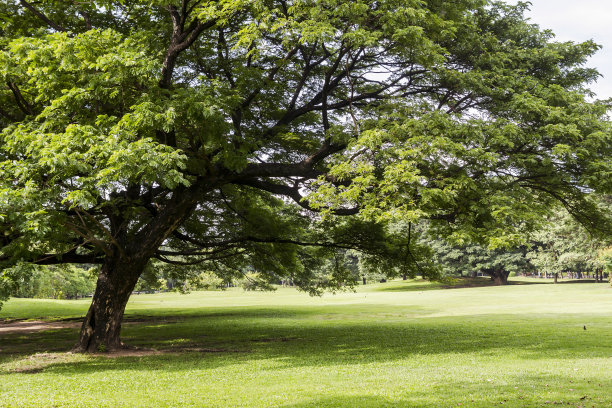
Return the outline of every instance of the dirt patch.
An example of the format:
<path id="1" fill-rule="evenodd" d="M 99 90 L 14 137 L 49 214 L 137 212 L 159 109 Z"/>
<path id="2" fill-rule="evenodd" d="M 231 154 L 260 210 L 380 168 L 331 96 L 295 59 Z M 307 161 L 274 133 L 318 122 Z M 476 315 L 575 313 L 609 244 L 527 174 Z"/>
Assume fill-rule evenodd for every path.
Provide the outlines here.
<path id="1" fill-rule="evenodd" d="M 83 319 L 81 316 L 77 318 L 68 318 L 57 321 L 14 320 L 0 320 L 0 336 L 5 334 L 34 333 L 42 331 L 61 329 L 75 329 L 81 327 Z M 169 324 L 181 322 L 181 319 L 137 318 L 132 319 L 128 318 L 123 321 L 123 325 L 154 324 Z"/>
<path id="2" fill-rule="evenodd" d="M 47 353 L 38 353 L 0 365 L 0 374 L 36 374 L 44 372 L 47 368 L 64 364 L 75 364 L 92 361 L 91 358 L 105 358 L 110 359 L 136 357 L 145 357 L 161 355 L 179 355 L 185 353 L 247 353 L 251 350 L 240 350 L 223 348 L 201 347 L 184 347 L 158 350 L 154 349 L 131 347 L 126 347 L 108 352 L 98 353 L 77 353 L 69 352 Z"/>
<path id="3" fill-rule="evenodd" d="M 81 321 L 57 321 L 53 322 L 37 321 L 16 321 L 7 323 L 0 322 L 0 335 L 8 334 L 31 333 L 42 331 L 61 329 L 72 329 L 81 327 Z"/>
<path id="4" fill-rule="evenodd" d="M 35 374 L 40 373 L 44 371 L 44 368 L 38 367 L 34 367 L 36 368 L 18 368 L 13 370 L 12 372 L 22 374 Z"/>
<path id="5" fill-rule="evenodd" d="M 82 356 L 75 355 L 69 352 L 64 352 L 62 353 L 37 353 L 24 358 L 0 365 L 0 372 L 26 374 L 36 374 L 44 371 L 48 367 L 59 364 L 68 363 L 83 360 Z"/>

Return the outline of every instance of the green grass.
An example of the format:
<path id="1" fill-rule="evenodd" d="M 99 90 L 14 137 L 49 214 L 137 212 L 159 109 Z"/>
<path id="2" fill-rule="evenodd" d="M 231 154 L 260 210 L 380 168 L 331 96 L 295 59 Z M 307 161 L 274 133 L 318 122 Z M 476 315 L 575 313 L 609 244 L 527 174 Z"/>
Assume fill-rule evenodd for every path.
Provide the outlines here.
<path id="1" fill-rule="evenodd" d="M 76 341 L 77 329 L 59 329 L 28 334 L 0 334 L 0 407 L 468 407 L 545 407 L 549 406 L 612 407 L 612 290 L 605 284 L 531 284 L 530 280 L 506 287 L 475 287 L 450 289 L 421 282 L 395 281 L 358 288 L 357 292 L 313 298 L 290 289 L 280 289 L 275 293 L 256 293 L 239 290 L 133 296 L 127 309 L 123 338 L 128 344 L 160 350 L 159 354 L 130 357 L 83 356 L 64 353 Z M 89 300 L 65 301 L 11 299 L 0 313 L 0 319 L 62 319 L 83 316 Z"/>

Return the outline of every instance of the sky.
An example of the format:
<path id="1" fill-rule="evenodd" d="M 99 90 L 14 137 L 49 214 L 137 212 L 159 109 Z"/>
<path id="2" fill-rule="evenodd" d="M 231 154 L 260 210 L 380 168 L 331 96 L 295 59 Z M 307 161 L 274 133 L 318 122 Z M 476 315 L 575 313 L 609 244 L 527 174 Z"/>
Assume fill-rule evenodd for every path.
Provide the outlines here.
<path id="1" fill-rule="evenodd" d="M 532 5 L 527 15 L 531 23 L 537 24 L 544 29 L 551 29 L 556 35 L 556 40 L 563 41 L 583 41 L 591 39 L 603 47 L 597 54 L 590 59 L 587 65 L 598 69 L 603 76 L 596 83 L 591 85 L 591 89 L 596 93 L 598 99 L 612 98 L 612 0 L 531 0 Z M 518 0 L 506 0 L 506 3 L 516 4 Z"/>

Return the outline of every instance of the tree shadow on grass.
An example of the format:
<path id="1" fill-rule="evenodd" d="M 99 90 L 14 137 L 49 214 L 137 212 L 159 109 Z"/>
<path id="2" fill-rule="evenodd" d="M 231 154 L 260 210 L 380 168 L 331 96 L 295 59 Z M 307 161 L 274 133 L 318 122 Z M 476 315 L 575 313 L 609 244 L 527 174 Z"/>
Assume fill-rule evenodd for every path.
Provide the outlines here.
<path id="1" fill-rule="evenodd" d="M 370 315 L 351 305 L 333 306 L 338 318 L 328 320 L 320 318 L 321 308 L 221 310 L 201 315 L 179 316 L 173 321 L 157 318 L 149 320 L 132 316 L 124 327 L 123 339 L 128 345 L 158 350 L 161 354 L 112 358 L 97 356 L 85 361 L 50 363 L 43 368 L 74 373 L 89 373 L 107 370 L 154 370 L 177 371 L 189 370 L 195 365 L 204 369 L 256 361 L 274 361 L 274 369 L 307 366 L 325 366 L 388 362 L 426 355 L 460 354 L 475 353 L 494 356 L 500 353 L 512 353 L 517 359 L 609 357 L 608 343 L 611 328 L 604 318 L 589 317 L 589 331 L 582 330 L 584 316 L 568 316 L 551 322 L 549 316 L 482 315 L 458 318 L 448 317 L 403 317 L 402 312 L 409 313 L 410 307 L 397 307 L 397 315 L 377 315 L 375 307 Z M 0 343 L 0 363 L 32 355 L 38 353 L 68 351 L 76 341 L 78 329 L 62 329 L 21 335 L 6 335 Z"/>
<path id="2" fill-rule="evenodd" d="M 557 284 L 574 284 L 581 283 L 600 284 L 609 284 L 609 282 L 598 282 L 593 279 L 578 279 L 574 280 L 559 280 Z"/>
<path id="3" fill-rule="evenodd" d="M 425 282 L 416 284 L 412 283 L 400 284 L 394 282 L 388 285 L 390 286 L 380 285 L 379 287 L 368 290 L 374 292 L 421 292 L 426 291 L 439 290 L 445 288 L 442 283 L 434 282 Z"/>

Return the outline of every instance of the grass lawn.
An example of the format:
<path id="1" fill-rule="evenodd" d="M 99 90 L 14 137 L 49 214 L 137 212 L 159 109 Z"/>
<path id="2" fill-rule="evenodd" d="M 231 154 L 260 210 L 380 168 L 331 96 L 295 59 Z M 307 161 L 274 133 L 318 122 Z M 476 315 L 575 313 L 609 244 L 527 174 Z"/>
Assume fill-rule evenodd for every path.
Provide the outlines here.
<path id="1" fill-rule="evenodd" d="M 526 280 L 506 287 L 487 286 L 448 288 L 419 281 L 397 281 L 359 287 L 356 293 L 329 294 L 317 299 L 284 287 L 274 293 L 244 292 L 240 289 L 181 294 L 134 295 L 128 306 L 123 332 L 124 342 L 158 351 L 118 357 L 66 354 L 76 339 L 78 328 L 64 326 L 33 332 L 0 332 L 0 407 L 458 407 L 612 407 L 612 289 L 606 284 L 582 283 L 540 284 Z M 67 319 L 81 317 L 88 307 L 89 300 L 69 301 L 11 299 L 0 312 L 0 319 Z"/>

